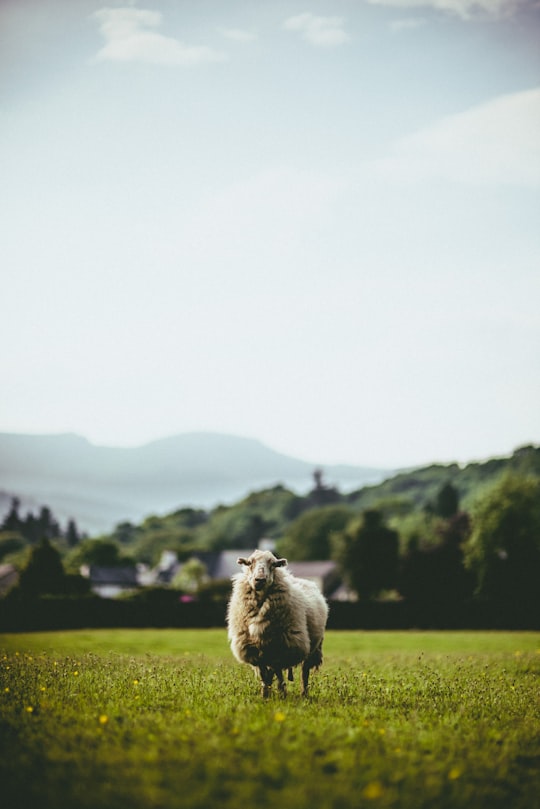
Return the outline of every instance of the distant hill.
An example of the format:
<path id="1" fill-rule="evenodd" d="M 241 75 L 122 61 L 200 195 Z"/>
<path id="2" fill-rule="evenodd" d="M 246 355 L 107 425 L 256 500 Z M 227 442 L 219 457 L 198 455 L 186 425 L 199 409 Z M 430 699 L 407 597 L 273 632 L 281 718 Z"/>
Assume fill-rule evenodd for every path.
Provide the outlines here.
<path id="1" fill-rule="evenodd" d="M 435 464 L 400 472 L 373 485 L 368 485 L 347 494 L 347 501 L 359 509 L 374 507 L 385 508 L 390 512 L 398 512 L 409 505 L 414 508 L 423 509 L 434 504 L 439 490 L 445 483 L 451 483 L 456 490 L 463 508 L 467 509 L 484 488 L 491 486 L 500 476 L 506 473 L 540 476 L 540 447 L 533 445 L 517 448 L 510 456 L 493 458 L 461 466 L 456 463 L 448 464 Z"/>
<path id="2" fill-rule="evenodd" d="M 301 493 L 308 491 L 313 485 L 312 473 L 316 465 L 278 453 L 256 440 L 213 433 L 191 433 L 158 440 L 136 448 L 119 448 L 96 446 L 78 435 L 31 435 L 0 433 L 0 515 L 6 512 L 11 494 L 21 497 L 23 511 L 33 503 L 49 506 L 60 520 L 75 519 L 79 528 L 92 534 L 111 530 L 120 521 L 138 522 L 151 513 L 165 513 L 184 506 L 208 508 L 237 499 L 254 490 L 279 484 Z M 392 470 L 350 466 L 323 466 L 326 482 L 343 490 L 355 489 L 382 481 L 391 474 Z"/>

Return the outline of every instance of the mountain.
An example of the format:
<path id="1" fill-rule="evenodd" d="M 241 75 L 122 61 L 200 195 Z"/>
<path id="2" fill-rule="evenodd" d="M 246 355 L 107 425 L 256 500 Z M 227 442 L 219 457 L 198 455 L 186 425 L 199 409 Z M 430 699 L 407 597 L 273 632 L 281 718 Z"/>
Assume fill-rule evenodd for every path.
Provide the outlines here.
<path id="1" fill-rule="evenodd" d="M 80 529 L 93 533 L 111 530 L 114 525 L 123 521 L 138 522 L 151 513 L 163 513 L 185 506 L 207 508 L 237 499 L 253 491 L 280 483 L 300 493 L 308 491 L 313 486 L 313 464 L 278 453 L 256 440 L 213 433 L 190 433 L 167 438 L 133 448 L 98 447 L 78 435 L 31 435 L 0 433 L 0 513 L 6 512 L 11 494 L 20 497 L 23 511 L 32 503 L 47 505 L 60 520 L 75 519 Z M 351 489 L 378 482 L 391 474 L 391 470 L 336 465 L 323 467 L 327 482 L 342 489 Z"/>

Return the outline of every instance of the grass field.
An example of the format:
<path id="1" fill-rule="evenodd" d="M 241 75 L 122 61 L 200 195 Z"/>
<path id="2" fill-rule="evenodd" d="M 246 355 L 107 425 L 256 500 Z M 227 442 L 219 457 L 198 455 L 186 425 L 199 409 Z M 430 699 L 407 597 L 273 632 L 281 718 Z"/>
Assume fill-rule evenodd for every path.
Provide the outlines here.
<path id="1" fill-rule="evenodd" d="M 30 806 L 53 809 L 142 809 L 148 807 L 203 809 L 246 809 L 282 806 L 297 809 L 379 807 L 410 807 L 414 809 L 531 809 L 540 803 L 540 633 L 395 633 L 331 632 L 327 635 L 324 666 L 312 679 L 311 699 L 300 698 L 298 681 L 289 686 L 289 698 L 262 700 L 252 671 L 234 661 L 228 649 L 224 630 L 118 630 L 5 635 L 0 640 L 0 804 L 6 809 Z"/>

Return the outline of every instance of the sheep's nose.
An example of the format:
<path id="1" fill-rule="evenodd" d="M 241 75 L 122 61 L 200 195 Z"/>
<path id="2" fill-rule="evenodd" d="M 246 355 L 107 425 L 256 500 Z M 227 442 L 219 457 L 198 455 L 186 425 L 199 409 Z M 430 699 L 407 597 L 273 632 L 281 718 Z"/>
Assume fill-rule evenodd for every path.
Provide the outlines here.
<path id="1" fill-rule="evenodd" d="M 266 578 L 257 577 L 256 579 L 255 577 L 255 589 L 258 590 L 262 589 L 265 585 L 266 581 Z"/>

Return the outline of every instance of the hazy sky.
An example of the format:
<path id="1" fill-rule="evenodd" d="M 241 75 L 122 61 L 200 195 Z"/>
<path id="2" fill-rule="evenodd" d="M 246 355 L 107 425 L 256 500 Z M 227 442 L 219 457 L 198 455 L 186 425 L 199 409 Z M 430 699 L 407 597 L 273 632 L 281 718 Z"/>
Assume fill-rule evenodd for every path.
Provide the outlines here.
<path id="1" fill-rule="evenodd" d="M 0 432 L 76 432 L 100 444 L 133 445 L 173 434 L 207 429 L 257 438 L 276 449 L 312 461 L 394 466 L 485 458 L 540 439 L 540 4 L 535 0 L 153 0 L 107 4 L 89 0 L 1 0 L 0 5 L 0 257 L 2 298 L 0 324 Z"/>

